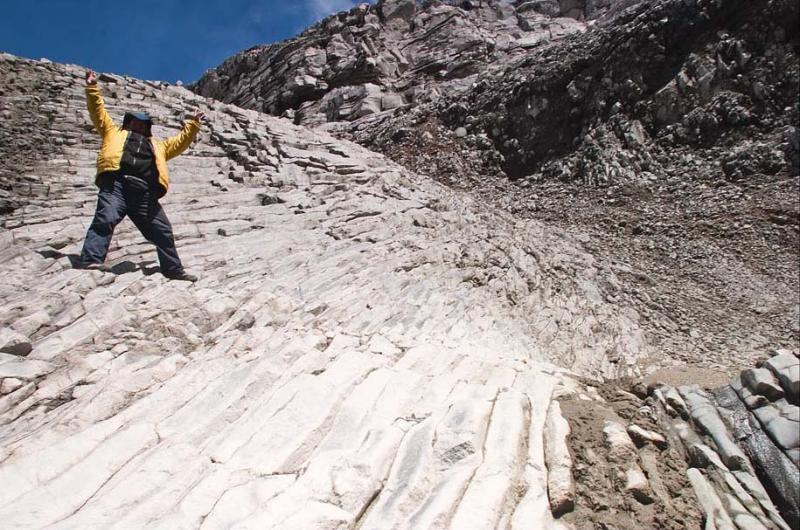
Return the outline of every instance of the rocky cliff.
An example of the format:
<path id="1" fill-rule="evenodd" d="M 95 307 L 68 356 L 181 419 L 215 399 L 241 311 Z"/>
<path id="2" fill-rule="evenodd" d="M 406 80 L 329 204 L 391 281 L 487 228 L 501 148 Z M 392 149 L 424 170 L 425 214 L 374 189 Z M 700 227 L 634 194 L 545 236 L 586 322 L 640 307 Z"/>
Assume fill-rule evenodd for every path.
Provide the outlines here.
<path id="1" fill-rule="evenodd" d="M 554 0 L 511 4 L 486 1 L 417 2 L 413 0 L 387 0 L 372 5 L 362 4 L 348 12 L 328 17 L 292 40 L 253 48 L 231 58 L 208 72 L 191 88 L 200 94 L 268 113 L 293 117 L 296 122 L 308 125 L 332 121 L 350 121 L 369 115 L 410 105 L 421 105 L 436 100 L 443 94 L 467 89 L 475 77 L 525 54 L 526 49 L 587 29 L 584 20 L 587 11 L 592 17 L 609 10 L 610 6 L 581 5 L 568 1 L 560 4 Z"/>
<path id="2" fill-rule="evenodd" d="M 335 129 L 352 133 L 359 142 L 388 150 L 408 132 L 402 128 L 441 119 L 471 150 L 486 151 L 476 172 L 499 171 L 512 177 L 576 179 L 598 185 L 662 175 L 672 164 L 652 148 L 723 147 L 721 170 L 730 178 L 798 171 L 797 119 L 798 65 L 797 3 L 783 0 L 729 2 L 660 0 L 656 2 L 456 1 L 382 0 L 373 5 L 364 4 L 324 20 L 292 40 L 247 50 L 206 73 L 191 89 L 203 95 L 272 114 L 293 117 L 297 123 L 352 122 L 370 116 L 369 120 Z M 741 132 L 765 141 L 766 147 L 741 145 Z"/>

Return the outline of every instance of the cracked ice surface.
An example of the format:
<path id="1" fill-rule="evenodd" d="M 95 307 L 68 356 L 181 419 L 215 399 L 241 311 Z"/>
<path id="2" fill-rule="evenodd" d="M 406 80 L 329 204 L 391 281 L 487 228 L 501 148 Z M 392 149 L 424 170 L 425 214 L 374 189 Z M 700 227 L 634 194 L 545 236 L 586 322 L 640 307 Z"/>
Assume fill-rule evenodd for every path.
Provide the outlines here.
<path id="1" fill-rule="evenodd" d="M 117 228 L 109 257 L 114 273 L 72 270 L 68 255 L 78 253 L 95 204 L 94 159 L 99 143 L 88 121 L 78 68 L 0 57 L 3 74 L 40 79 L 50 120 L 40 126 L 66 139 L 58 156 L 26 168 L 48 187 L 32 189 L 29 205 L 4 217 L 0 240 L 0 325 L 28 338 L 33 350 L 25 357 L 3 354 L 0 358 L 0 477 L 0 521 L 12 528 L 125 528 L 424 529 L 557 528 L 548 504 L 543 427 L 551 399 L 577 387 L 572 375 L 612 375 L 632 370 L 637 357 L 647 353 L 635 311 L 604 302 L 603 285 L 616 280 L 567 236 L 532 222 L 513 220 L 357 146 L 250 111 L 204 100 L 181 88 L 112 77 L 101 83 L 110 113 L 117 120 L 128 107 L 147 110 L 159 119 L 158 136 L 176 132 L 182 112 L 201 106 L 209 121 L 190 151 L 170 163 L 173 184 L 163 203 L 172 221 L 183 263 L 202 278 L 196 285 L 167 281 L 154 271 L 155 253 L 127 220 Z M 26 96 L 9 90 L 1 98 Z"/>

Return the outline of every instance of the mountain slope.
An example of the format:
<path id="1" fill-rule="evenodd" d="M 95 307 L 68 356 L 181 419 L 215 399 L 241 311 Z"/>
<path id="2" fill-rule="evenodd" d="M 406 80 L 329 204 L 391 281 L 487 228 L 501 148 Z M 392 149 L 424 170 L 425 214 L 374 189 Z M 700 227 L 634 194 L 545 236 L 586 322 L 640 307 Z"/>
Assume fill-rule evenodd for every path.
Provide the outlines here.
<path id="1" fill-rule="evenodd" d="M 783 437 L 799 396 L 791 387 L 795 355 L 787 351 L 773 360 L 787 398 L 767 405 L 763 392 L 778 392 L 778 384 L 752 391 L 728 386 L 713 398 L 695 386 L 631 388 L 604 378 L 639 374 L 639 362 L 654 351 L 621 275 L 598 262 L 564 231 L 496 211 L 491 205 L 415 174 L 364 148 L 278 119 L 201 98 L 182 88 L 104 75 L 100 79 L 110 113 L 118 121 L 125 110 L 146 109 L 156 117 L 158 136 L 176 131 L 184 115 L 200 107 L 209 118 L 193 148 L 171 163 L 173 183 L 165 201 L 185 264 L 202 277 L 196 285 L 168 281 L 157 273 L 153 250 L 126 221 L 120 225 L 109 257 L 113 272 L 73 270 L 72 265 L 94 207 L 94 159 L 99 143 L 85 112 L 81 68 L 4 56 L 0 58 L 4 136 L 13 138 L 25 122 L 27 134 L 47 144 L 8 162 L 19 182 L 38 182 L 37 186 L 9 186 L 8 198 L 18 206 L 1 218 L 0 357 L 0 478 L 12 487 L 0 490 L 0 521 L 15 528 L 90 528 L 461 529 L 701 527 L 703 517 L 787 529 L 768 493 L 787 517 L 796 515 L 793 440 Z M 749 458 L 736 450 L 719 417 L 733 402 L 754 427 L 748 432 L 759 452 Z M 696 370 L 688 380 L 724 383 L 724 373 Z M 706 468 L 687 471 L 686 455 L 705 458 Z"/>
<path id="2" fill-rule="evenodd" d="M 554 391 L 567 392 L 578 383 L 565 369 L 588 375 L 631 373 L 646 348 L 634 311 L 604 301 L 604 285 L 616 283 L 612 272 L 595 269 L 592 258 L 562 234 L 483 209 L 469 198 L 414 175 L 365 149 L 258 114 L 204 100 L 183 89 L 104 75 L 100 84 L 115 120 L 128 108 L 145 109 L 157 118 L 157 135 L 176 130 L 182 116 L 197 105 L 208 113 L 208 124 L 190 151 L 172 163 L 174 185 L 165 201 L 185 264 L 202 278 L 195 286 L 167 281 L 155 272 L 153 251 L 126 221 L 118 228 L 110 256 L 114 273 L 78 271 L 70 268 L 94 207 L 94 156 L 99 144 L 85 114 L 80 69 L 3 56 L 0 65 L 5 78 L 28 79 L 47 91 L 40 105 L 50 118 L 36 134 L 56 139 L 65 130 L 73 140 L 54 147 L 56 155 L 33 166 L 50 192 L 16 190 L 28 204 L 3 217 L 0 308 L 4 337 L 13 333 L 20 349 L 33 348 L 25 358 L 3 353 L 0 362 L 3 396 L 0 400 L 0 476 L 15 483 L 0 496 L 0 519 L 16 528 L 140 526 L 217 527 L 238 522 L 280 528 L 388 528 L 407 520 L 460 521 L 458 528 L 484 528 L 534 507 L 545 526 L 549 510 L 535 499 L 542 499 L 541 413 L 547 410 Z M 31 98 L 5 82 L 4 103 Z M 480 519 L 472 513 L 475 501 L 459 501 L 481 495 Z M 536 465 L 535 481 L 522 463 Z"/>

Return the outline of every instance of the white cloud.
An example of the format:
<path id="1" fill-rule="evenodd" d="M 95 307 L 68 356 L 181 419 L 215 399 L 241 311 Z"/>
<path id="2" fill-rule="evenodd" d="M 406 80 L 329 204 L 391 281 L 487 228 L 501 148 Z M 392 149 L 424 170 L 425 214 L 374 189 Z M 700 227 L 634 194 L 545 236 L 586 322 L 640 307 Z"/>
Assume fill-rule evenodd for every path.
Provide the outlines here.
<path id="1" fill-rule="evenodd" d="M 315 19 L 320 19 L 337 12 L 349 10 L 354 6 L 360 3 L 363 3 L 363 0 L 306 0 L 310 10 Z"/>

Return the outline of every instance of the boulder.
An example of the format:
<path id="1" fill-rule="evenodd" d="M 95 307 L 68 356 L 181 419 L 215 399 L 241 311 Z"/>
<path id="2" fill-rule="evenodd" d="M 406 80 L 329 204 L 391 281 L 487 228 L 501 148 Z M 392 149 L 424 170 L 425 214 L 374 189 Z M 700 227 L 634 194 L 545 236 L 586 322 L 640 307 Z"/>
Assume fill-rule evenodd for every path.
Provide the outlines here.
<path id="1" fill-rule="evenodd" d="M 753 393 L 764 396 L 771 401 L 781 399 L 784 395 L 784 391 L 780 384 L 771 371 L 765 368 L 758 368 L 754 369 L 748 369 L 742 372 L 741 377 L 743 382 Z"/>
<path id="2" fill-rule="evenodd" d="M 0 328 L 0 352 L 20 356 L 27 356 L 32 350 L 31 341 L 25 336 L 20 333 L 9 328 Z"/>
<path id="3" fill-rule="evenodd" d="M 415 0 L 380 0 L 376 6 L 379 13 L 385 23 L 399 29 L 407 29 L 416 12 L 416 4 Z"/>
<path id="4" fill-rule="evenodd" d="M 547 491 L 552 512 L 557 517 L 573 510 L 575 502 L 575 487 L 572 475 L 572 460 L 567 442 L 570 431 L 569 423 L 562 416 L 560 406 L 557 401 L 553 401 L 548 409 L 544 427 L 544 444 L 545 460 L 547 467 Z"/>
<path id="5" fill-rule="evenodd" d="M 800 408 L 787 402 L 783 399 L 764 407 L 757 408 L 753 412 L 766 431 L 779 447 L 785 450 L 796 449 L 800 449 Z"/>
<path id="6" fill-rule="evenodd" d="M 390 110 L 404 105 L 403 97 L 399 94 L 393 93 L 384 93 L 381 97 L 381 110 Z"/>
<path id="7" fill-rule="evenodd" d="M 800 359 L 790 352 L 785 352 L 770 358 L 764 365 L 777 379 L 785 392 L 788 400 L 797 403 L 800 401 Z"/>

